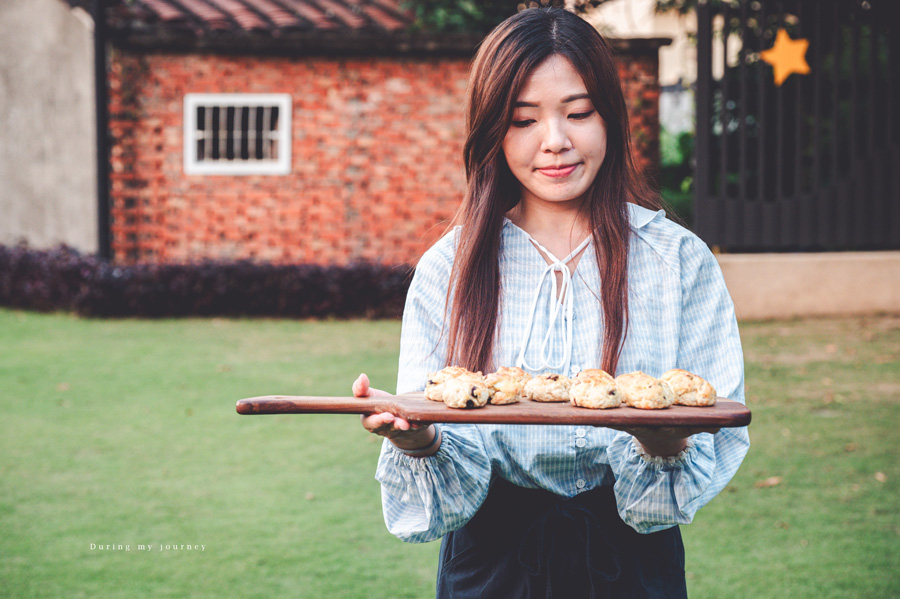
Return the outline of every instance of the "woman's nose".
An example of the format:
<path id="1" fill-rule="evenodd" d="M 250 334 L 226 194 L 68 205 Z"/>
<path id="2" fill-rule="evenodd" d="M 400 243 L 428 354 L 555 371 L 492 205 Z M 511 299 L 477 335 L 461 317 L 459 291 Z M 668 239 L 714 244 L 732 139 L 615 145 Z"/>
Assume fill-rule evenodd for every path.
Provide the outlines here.
<path id="1" fill-rule="evenodd" d="M 566 130 L 566 123 L 558 121 L 557 119 L 551 119 L 546 123 L 542 143 L 542 150 L 546 152 L 557 153 L 564 151 L 571 148 L 571 143 Z"/>

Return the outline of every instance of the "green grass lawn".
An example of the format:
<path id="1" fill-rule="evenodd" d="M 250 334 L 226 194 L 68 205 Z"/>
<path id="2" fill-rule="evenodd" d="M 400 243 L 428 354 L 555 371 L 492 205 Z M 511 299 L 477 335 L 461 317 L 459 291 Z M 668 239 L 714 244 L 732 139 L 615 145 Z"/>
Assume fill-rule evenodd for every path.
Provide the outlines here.
<path id="1" fill-rule="evenodd" d="M 401 598 L 433 596 L 438 544 L 407 545 L 391 537 L 383 527 L 378 486 L 373 477 L 380 442 L 363 432 L 355 416 L 237 416 L 233 402 L 243 397 L 278 393 L 344 395 L 360 369 L 369 373 L 374 385 L 391 389 L 395 378 L 399 322 L 316 322 L 261 320 L 102 321 L 0 309 L 0 597 L 204 598 L 299 597 Z M 683 531 L 687 548 L 689 587 L 692 597 L 897 597 L 900 591 L 900 319 L 889 317 L 744 324 L 742 328 L 747 360 L 748 397 L 753 413 L 751 452 L 732 484 Z M 130 551 L 92 549 L 92 545 L 130 545 Z M 775 476 L 779 484 L 760 485 Z"/>

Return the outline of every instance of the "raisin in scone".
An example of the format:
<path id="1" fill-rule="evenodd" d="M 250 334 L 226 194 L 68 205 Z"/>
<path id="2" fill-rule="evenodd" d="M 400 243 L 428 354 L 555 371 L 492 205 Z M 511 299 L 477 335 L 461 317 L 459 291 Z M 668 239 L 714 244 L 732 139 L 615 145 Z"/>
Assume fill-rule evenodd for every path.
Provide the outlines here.
<path id="1" fill-rule="evenodd" d="M 560 374 L 550 373 L 540 375 L 532 378 L 525 384 L 524 391 L 526 398 L 538 402 L 565 402 L 570 400 L 569 390 L 572 382 L 565 376 Z"/>
<path id="2" fill-rule="evenodd" d="M 444 381 L 442 394 L 444 403 L 451 408 L 480 408 L 487 404 L 490 394 L 488 387 L 480 373 L 468 373 Z"/>
<path id="3" fill-rule="evenodd" d="M 669 407 L 674 403 L 675 395 L 671 387 L 667 382 L 657 379 L 639 371 L 621 375 L 615 379 L 616 385 L 623 395 L 623 402 L 632 407 L 642 409 L 661 409 Z"/>
<path id="4" fill-rule="evenodd" d="M 573 404 L 580 407 L 595 409 L 608 409 L 618 407 L 622 402 L 622 394 L 618 389 L 614 379 L 610 376 L 605 377 L 598 375 L 580 377 L 580 372 L 578 377 L 574 380 L 570 390 L 570 396 Z"/>
<path id="5" fill-rule="evenodd" d="M 668 383 L 672 388 L 675 394 L 675 404 L 689 406 L 711 406 L 715 404 L 717 396 L 716 391 L 708 381 L 697 375 L 682 369 L 672 369 L 661 375 L 660 379 Z"/>
<path id="6" fill-rule="evenodd" d="M 439 402 L 444 401 L 443 394 L 443 390 L 445 382 L 450 379 L 458 376 L 472 373 L 464 368 L 456 366 L 448 366 L 436 372 L 429 374 L 425 389 L 425 397 L 430 400 Z"/>

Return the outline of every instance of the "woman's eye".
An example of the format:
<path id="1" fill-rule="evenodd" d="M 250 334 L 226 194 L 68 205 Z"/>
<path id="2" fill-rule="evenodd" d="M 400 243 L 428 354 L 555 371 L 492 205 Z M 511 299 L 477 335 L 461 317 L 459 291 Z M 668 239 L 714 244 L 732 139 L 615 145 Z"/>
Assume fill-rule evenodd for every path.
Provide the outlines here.
<path id="1" fill-rule="evenodd" d="M 511 121 L 511 125 L 518 128 L 523 128 L 527 127 L 535 122 L 533 119 L 526 119 L 528 120 Z"/>
<path id="2" fill-rule="evenodd" d="M 581 120 L 586 119 L 591 116 L 594 112 L 594 110 L 589 110 L 591 111 L 581 113 L 577 113 L 569 115 L 569 119 L 570 118 L 577 120 Z"/>

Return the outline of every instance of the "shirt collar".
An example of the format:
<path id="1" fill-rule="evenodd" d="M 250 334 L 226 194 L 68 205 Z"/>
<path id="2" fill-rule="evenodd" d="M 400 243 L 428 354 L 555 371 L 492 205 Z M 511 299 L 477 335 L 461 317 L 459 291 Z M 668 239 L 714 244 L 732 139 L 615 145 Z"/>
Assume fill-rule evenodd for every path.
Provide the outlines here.
<path id="1" fill-rule="evenodd" d="M 666 212 L 663 210 L 654 211 L 637 205 L 633 203 L 628 203 L 631 224 L 634 229 L 639 229 L 645 226 L 657 218 L 665 218 Z"/>
<path id="2" fill-rule="evenodd" d="M 654 211 L 629 202 L 628 204 L 630 223 L 634 229 L 638 229 L 642 228 L 657 218 L 665 218 L 666 214 L 664 210 Z M 508 218 L 504 216 L 502 225 L 513 224 Z"/>

